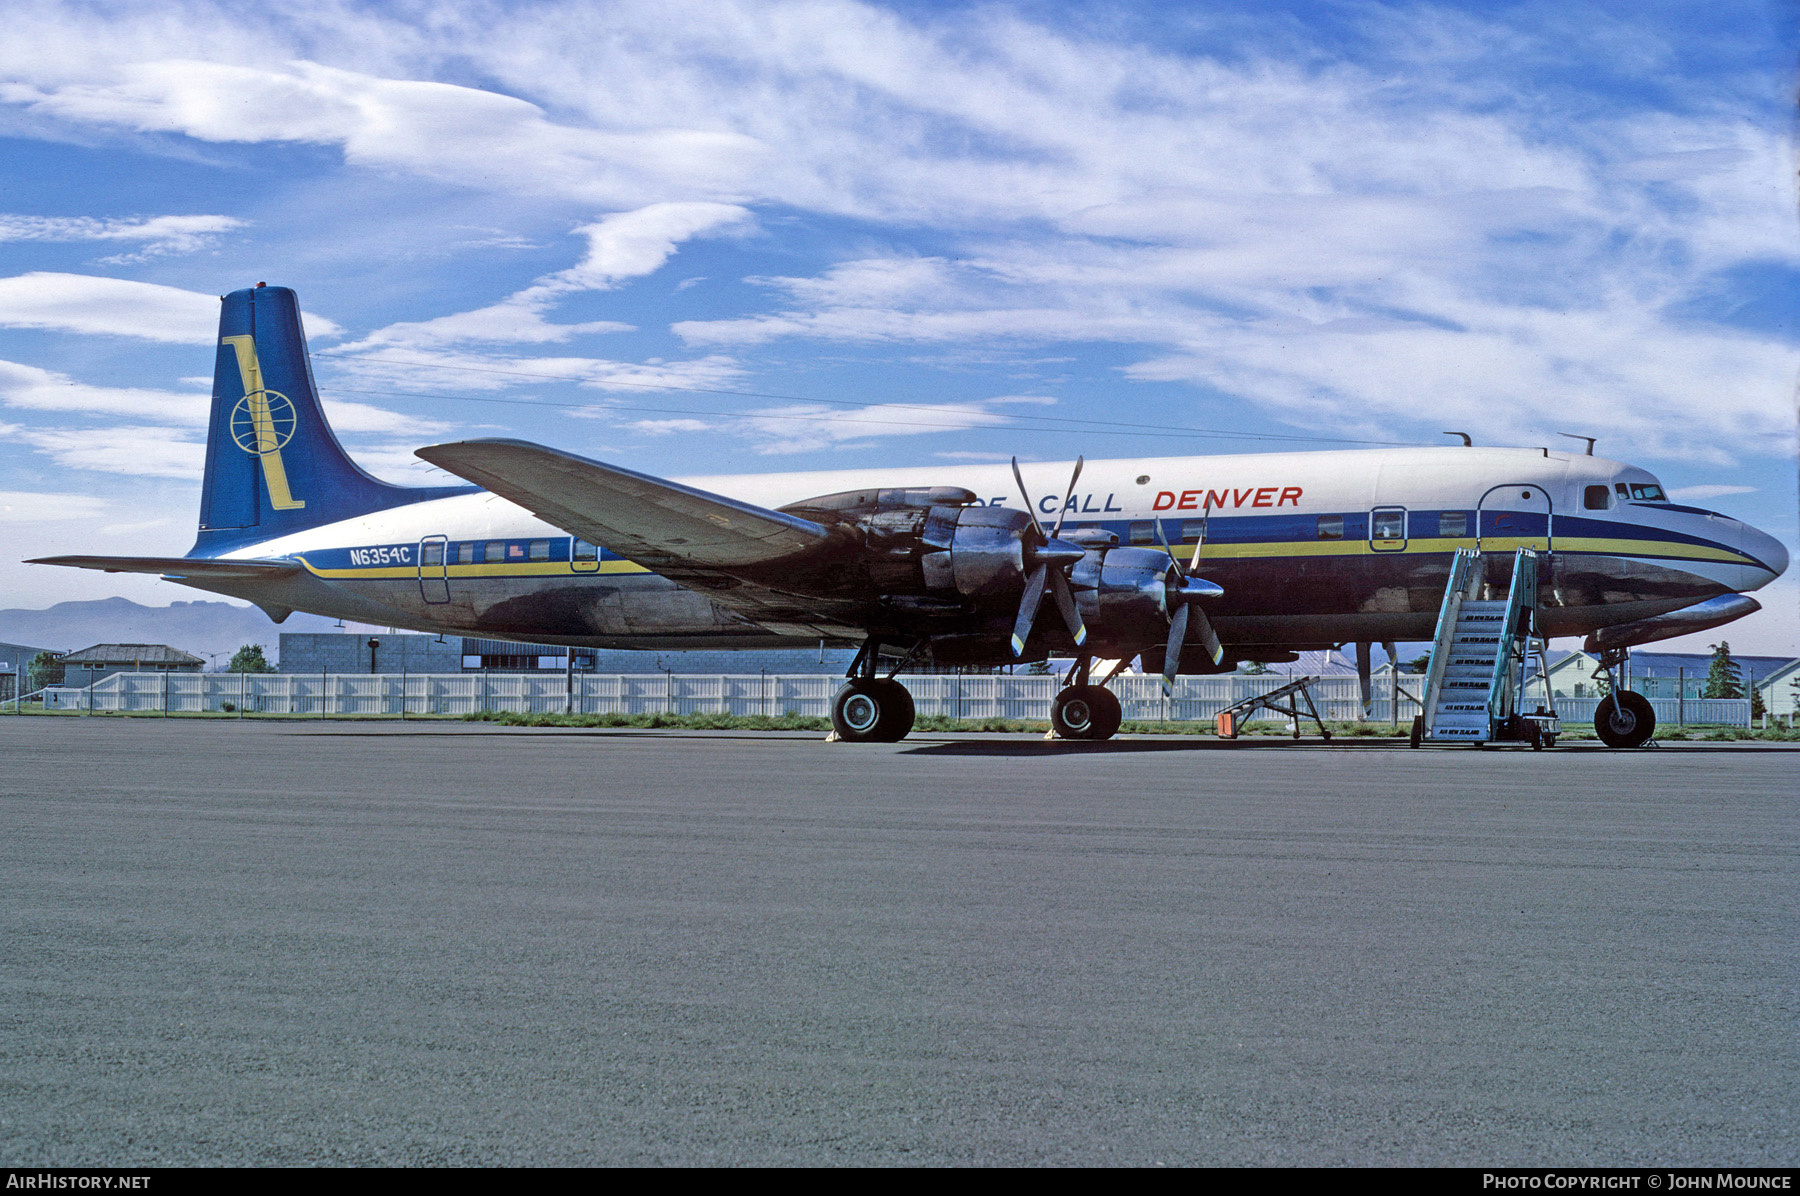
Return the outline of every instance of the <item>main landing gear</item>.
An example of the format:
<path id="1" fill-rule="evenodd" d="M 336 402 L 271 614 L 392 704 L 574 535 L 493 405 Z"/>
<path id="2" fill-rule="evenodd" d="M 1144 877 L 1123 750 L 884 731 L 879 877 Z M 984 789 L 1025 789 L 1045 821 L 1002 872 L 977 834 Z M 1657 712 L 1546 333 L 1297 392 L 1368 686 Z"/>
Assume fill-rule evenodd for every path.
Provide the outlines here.
<path id="1" fill-rule="evenodd" d="M 1104 679 L 1099 685 L 1090 683 L 1089 674 L 1092 661 L 1090 657 L 1081 656 L 1070 673 L 1070 682 L 1052 700 L 1051 721 L 1056 737 L 1075 740 L 1105 740 L 1111 738 L 1118 730 L 1122 720 L 1122 708 L 1116 695 L 1106 687 Z"/>
<path id="2" fill-rule="evenodd" d="M 876 676 L 880 642 L 871 637 L 852 663 L 845 685 L 838 691 L 832 706 L 831 719 L 836 737 L 843 742 L 898 742 L 911 731 L 915 718 L 915 706 L 911 694 L 894 676 L 917 654 L 922 644 L 916 645 L 885 678 Z"/>

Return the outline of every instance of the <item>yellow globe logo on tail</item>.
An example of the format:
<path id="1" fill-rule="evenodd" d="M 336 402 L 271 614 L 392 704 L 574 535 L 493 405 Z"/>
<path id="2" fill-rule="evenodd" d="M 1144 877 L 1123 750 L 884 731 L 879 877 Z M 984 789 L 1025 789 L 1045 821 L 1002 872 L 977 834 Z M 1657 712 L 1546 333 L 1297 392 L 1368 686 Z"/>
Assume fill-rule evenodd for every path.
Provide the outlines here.
<path id="1" fill-rule="evenodd" d="M 234 348 L 245 395 L 233 409 L 229 423 L 232 439 L 243 451 L 259 458 L 271 506 L 278 511 L 304 508 L 306 502 L 292 497 L 280 451 L 292 438 L 298 422 L 296 409 L 286 395 L 263 388 L 253 336 L 239 335 L 222 338 L 222 343 Z"/>
<path id="2" fill-rule="evenodd" d="M 290 441 L 297 423 L 297 416 L 292 403 L 285 395 L 275 391 L 257 390 L 241 398 L 231 414 L 230 427 L 232 438 L 244 452 L 257 456 L 278 451 Z"/>

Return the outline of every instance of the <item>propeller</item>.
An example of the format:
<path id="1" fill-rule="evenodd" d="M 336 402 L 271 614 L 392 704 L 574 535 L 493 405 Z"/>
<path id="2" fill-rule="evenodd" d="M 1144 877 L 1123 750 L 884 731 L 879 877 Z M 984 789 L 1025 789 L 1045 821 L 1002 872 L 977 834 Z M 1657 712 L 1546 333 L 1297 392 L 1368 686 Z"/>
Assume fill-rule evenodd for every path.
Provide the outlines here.
<path id="1" fill-rule="evenodd" d="M 1026 581 L 1010 643 L 1015 657 L 1022 656 L 1044 594 L 1048 589 L 1077 646 L 1085 645 L 1087 632 L 1068 582 L 1067 569 L 1083 559 L 1086 550 L 1082 546 L 1057 539 L 1084 462 L 1078 456 L 1054 529 L 1047 534 L 1037 516 L 1036 509 L 1015 457 L 1012 461 L 1012 468 L 1038 541 L 1024 545 L 1023 556 L 1030 573 Z"/>
<path id="2" fill-rule="evenodd" d="M 1157 538 L 1170 557 L 1172 578 L 1165 578 L 1165 600 L 1172 607 L 1170 631 L 1165 652 L 1162 679 L 1165 694 L 1172 693 L 1174 680 L 1190 622 L 1195 624 L 1201 645 L 1209 654 L 1215 665 L 1223 658 L 1222 646 L 1206 614 L 1195 605 L 1199 600 L 1219 597 L 1225 591 L 1215 583 L 1195 576 L 1183 568 L 1164 534 L 1161 520 L 1158 516 L 1153 522 Z M 1210 501 L 1203 516 L 1200 538 L 1194 549 L 1192 563 L 1197 563 L 1204 544 L 1210 510 Z"/>

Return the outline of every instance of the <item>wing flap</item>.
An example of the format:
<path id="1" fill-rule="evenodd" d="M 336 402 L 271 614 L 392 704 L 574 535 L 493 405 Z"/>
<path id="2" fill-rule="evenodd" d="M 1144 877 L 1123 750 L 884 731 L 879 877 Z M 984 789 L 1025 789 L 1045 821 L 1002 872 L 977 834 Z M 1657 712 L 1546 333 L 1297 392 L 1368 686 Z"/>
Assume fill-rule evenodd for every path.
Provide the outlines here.
<path id="1" fill-rule="evenodd" d="M 832 538 L 828 528 L 816 522 L 528 442 L 508 439 L 481 439 L 430 446 L 416 450 L 416 455 L 523 507 L 556 526 L 661 572 L 672 566 L 726 571 L 808 555 Z"/>
<path id="2" fill-rule="evenodd" d="M 53 565 L 98 570 L 113 573 L 136 573 L 175 577 L 188 577 L 226 580 L 272 578 L 300 572 L 303 567 L 298 560 L 210 559 L 71 555 L 32 559 L 23 563 Z"/>

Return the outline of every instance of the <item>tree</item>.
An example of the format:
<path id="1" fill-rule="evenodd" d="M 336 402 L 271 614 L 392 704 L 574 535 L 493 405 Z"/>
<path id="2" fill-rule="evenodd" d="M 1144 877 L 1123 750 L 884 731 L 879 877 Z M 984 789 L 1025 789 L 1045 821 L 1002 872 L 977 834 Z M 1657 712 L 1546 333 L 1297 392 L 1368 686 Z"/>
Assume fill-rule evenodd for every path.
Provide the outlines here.
<path id="1" fill-rule="evenodd" d="M 28 690 L 37 690 L 48 686 L 61 684 L 64 678 L 64 666 L 51 651 L 45 650 L 37 653 L 28 663 Z"/>
<path id="2" fill-rule="evenodd" d="M 1427 652 L 1404 664 L 1404 671 L 1410 674 L 1424 674 L 1429 670 L 1430 656 Z"/>
<path id="3" fill-rule="evenodd" d="M 1270 671 L 1263 662 L 1257 661 L 1251 661 L 1243 663 L 1242 670 L 1244 675 L 1266 675 Z"/>
<path id="4" fill-rule="evenodd" d="M 1745 693 L 1738 664 L 1731 658 L 1728 640 L 1711 646 L 1713 652 L 1709 672 L 1702 696 L 1709 699 L 1718 698 L 1743 698 Z"/>
<path id="5" fill-rule="evenodd" d="M 240 647 L 229 662 L 226 671 L 237 673 L 271 673 L 275 671 L 266 659 L 263 647 L 259 644 L 247 644 Z"/>

